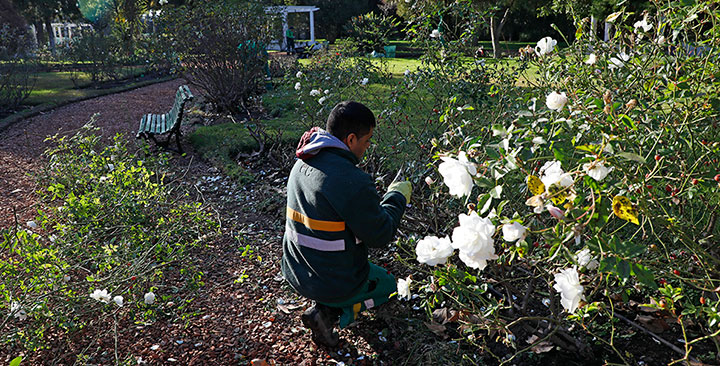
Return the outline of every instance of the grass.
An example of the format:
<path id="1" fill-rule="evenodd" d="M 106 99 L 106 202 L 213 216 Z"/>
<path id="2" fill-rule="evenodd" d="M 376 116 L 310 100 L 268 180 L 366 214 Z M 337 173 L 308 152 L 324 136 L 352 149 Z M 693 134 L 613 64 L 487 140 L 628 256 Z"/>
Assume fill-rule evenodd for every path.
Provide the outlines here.
<path id="1" fill-rule="evenodd" d="M 102 89 L 89 88 L 90 84 L 90 77 L 89 73 L 83 72 L 78 73 L 66 72 L 43 72 L 34 74 L 35 82 L 34 87 L 29 97 L 25 100 L 24 104 L 31 106 L 35 106 L 47 103 L 61 103 L 69 100 L 106 94 Z M 123 68 L 121 72 L 122 76 L 138 76 L 144 74 L 145 68 L 139 69 L 131 69 Z M 74 73 L 80 88 L 76 88 L 72 80 Z"/>

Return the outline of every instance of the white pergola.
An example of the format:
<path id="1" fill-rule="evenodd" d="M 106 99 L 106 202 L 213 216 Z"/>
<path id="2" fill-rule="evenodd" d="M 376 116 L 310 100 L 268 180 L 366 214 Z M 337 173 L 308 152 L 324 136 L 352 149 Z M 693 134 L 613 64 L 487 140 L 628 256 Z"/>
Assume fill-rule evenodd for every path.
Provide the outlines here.
<path id="1" fill-rule="evenodd" d="M 315 44 L 314 16 L 314 12 L 320 9 L 314 6 L 271 6 L 265 8 L 266 13 L 280 14 L 282 16 L 283 24 L 283 31 L 281 39 L 272 42 L 268 47 L 268 49 L 282 50 L 286 48 L 286 44 L 285 35 L 288 29 L 287 15 L 290 13 L 309 13 L 310 33 L 310 40 L 307 44 Z M 296 47 L 298 44 L 296 41 Z"/>

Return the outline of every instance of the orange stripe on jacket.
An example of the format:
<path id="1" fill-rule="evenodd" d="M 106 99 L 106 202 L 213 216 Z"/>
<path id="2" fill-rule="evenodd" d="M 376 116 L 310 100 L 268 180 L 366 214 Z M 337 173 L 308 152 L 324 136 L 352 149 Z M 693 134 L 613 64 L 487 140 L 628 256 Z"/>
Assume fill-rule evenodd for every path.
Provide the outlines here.
<path id="1" fill-rule="evenodd" d="M 287 206 L 287 217 L 294 221 L 301 223 L 311 230 L 316 230 L 332 232 L 339 232 L 345 230 L 345 221 L 328 221 L 318 220 L 312 219 L 293 209 Z"/>

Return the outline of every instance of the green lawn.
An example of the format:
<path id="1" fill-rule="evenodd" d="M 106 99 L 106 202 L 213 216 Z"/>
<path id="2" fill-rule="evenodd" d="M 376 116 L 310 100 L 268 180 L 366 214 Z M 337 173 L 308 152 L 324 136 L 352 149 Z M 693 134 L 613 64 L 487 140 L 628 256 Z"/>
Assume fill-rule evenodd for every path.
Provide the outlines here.
<path id="1" fill-rule="evenodd" d="M 71 79 L 73 72 L 42 72 L 34 74 L 35 82 L 32 92 L 24 104 L 31 106 L 35 106 L 47 103 L 61 103 L 68 100 L 99 95 L 106 94 L 108 90 L 90 88 L 90 75 L 84 72 L 78 73 L 74 73 L 80 88 L 76 89 L 74 84 Z M 127 76 L 140 76 L 146 69 L 133 69 L 123 68 L 121 74 Z"/>

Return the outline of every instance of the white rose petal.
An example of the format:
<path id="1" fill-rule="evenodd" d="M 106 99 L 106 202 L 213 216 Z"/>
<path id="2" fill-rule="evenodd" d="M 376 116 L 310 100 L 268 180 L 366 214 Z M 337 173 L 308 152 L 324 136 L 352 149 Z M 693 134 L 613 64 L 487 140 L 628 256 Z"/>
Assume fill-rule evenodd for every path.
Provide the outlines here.
<path id="1" fill-rule="evenodd" d="M 33 229 L 39 228 L 38 227 L 38 226 L 35 221 L 29 221 L 25 224 L 29 227 Z"/>
<path id="2" fill-rule="evenodd" d="M 303 73 L 300 71 L 299 70 L 296 74 L 296 77 L 299 78 L 303 76 Z"/>
<path id="3" fill-rule="evenodd" d="M 364 86 L 364 85 L 368 84 L 369 80 L 368 78 L 363 78 L 360 82 L 360 84 Z"/>
<path id="4" fill-rule="evenodd" d="M 441 37 L 441 34 L 438 29 L 433 29 L 430 35 L 430 37 L 435 38 L 437 38 Z"/>
<path id="5" fill-rule="evenodd" d="M 330 91 L 326 89 L 325 91 L 324 89 L 324 94 L 327 95 L 331 92 Z"/>
<path id="6" fill-rule="evenodd" d="M 503 239 L 508 242 L 514 242 L 525 237 L 526 235 L 526 228 L 521 224 L 517 222 L 513 222 L 510 224 L 504 224 L 502 228 L 503 234 Z"/>
<path id="7" fill-rule="evenodd" d="M 124 306 L 123 305 L 123 301 L 124 299 L 122 296 L 118 295 L 113 298 L 113 301 L 120 307 Z"/>
<path id="8" fill-rule="evenodd" d="M 10 311 L 10 315 L 19 320 L 22 321 L 27 319 L 27 313 L 18 302 L 13 301 L 12 303 L 11 301 Z"/>
<path id="9" fill-rule="evenodd" d="M 592 54 L 589 54 L 587 60 L 585 60 L 585 63 L 589 65 L 592 65 L 596 63 L 596 56 L 594 53 L 590 53 Z"/>
<path id="10" fill-rule="evenodd" d="M 625 62 L 629 61 L 630 57 L 630 55 L 623 52 L 621 52 L 614 57 L 610 58 L 610 64 L 607 66 L 611 69 L 620 68 L 624 66 Z"/>
<path id="11" fill-rule="evenodd" d="M 155 301 L 155 295 L 153 292 L 149 292 L 144 295 L 144 302 L 145 304 L 150 305 L 154 303 Z"/>
<path id="12" fill-rule="evenodd" d="M 413 280 L 409 277 L 405 278 L 407 279 L 398 279 L 397 286 L 397 290 L 398 298 L 406 300 L 408 300 L 411 298 L 410 285 L 412 281 Z"/>
<path id="13" fill-rule="evenodd" d="M 542 137 L 539 136 L 532 139 L 533 144 L 539 144 L 537 145 L 546 144 L 546 140 Z"/>
<path id="14" fill-rule="evenodd" d="M 554 275 L 555 280 L 555 284 L 554 286 L 555 290 L 561 294 L 561 305 L 570 313 L 574 313 L 578 307 L 580 300 L 581 300 L 584 288 L 579 282 L 579 276 L 575 267 L 571 268 L 567 268 Z"/>
<path id="15" fill-rule="evenodd" d="M 583 164 L 583 168 L 587 175 L 599 182 L 603 180 L 609 173 L 611 169 L 604 166 L 603 162 L 599 161 Z"/>
<path id="16" fill-rule="evenodd" d="M 296 82 L 296 83 L 294 87 L 295 90 L 300 90 L 301 88 L 301 84 L 300 82 Z"/>
<path id="17" fill-rule="evenodd" d="M 318 101 L 319 104 L 323 104 L 326 100 L 327 98 L 328 97 L 325 96 L 321 97 Z"/>
<path id="18" fill-rule="evenodd" d="M 431 185 L 435 183 L 435 182 L 430 176 L 426 176 L 428 177 L 425 177 L 425 182 L 427 185 Z"/>
<path id="19" fill-rule="evenodd" d="M 634 28 L 638 31 L 641 27 L 644 32 L 648 32 L 649 31 L 653 28 L 652 24 L 651 24 L 647 22 L 647 18 L 644 18 L 643 20 L 635 22 L 634 24 Z"/>
<path id="20" fill-rule="evenodd" d="M 446 157 L 440 158 L 443 160 L 438 169 L 450 191 L 450 194 L 458 197 L 462 197 L 470 195 L 474 183 L 471 177 L 477 173 L 475 165 L 468 161 L 465 152 L 460 151 L 458 154 L 458 159 Z"/>
<path id="21" fill-rule="evenodd" d="M 416 246 L 416 253 L 418 262 L 433 266 L 446 263 L 448 257 L 452 255 L 454 250 L 449 237 L 441 238 L 434 236 L 428 236 L 418 242 Z"/>
<path id="22" fill-rule="evenodd" d="M 566 92 L 558 93 L 554 91 L 547 95 L 546 100 L 546 105 L 549 109 L 553 110 L 558 111 L 562 110 L 565 105 L 567 104 L 568 100 L 565 93 Z"/>
<path id="23" fill-rule="evenodd" d="M 536 55 L 543 56 L 550 53 L 554 51 L 556 44 L 557 46 L 557 41 L 550 37 L 545 37 L 541 39 L 541 40 L 537 42 L 535 49 Z"/>
<path id="24" fill-rule="evenodd" d="M 314 89 L 310 91 L 310 96 L 319 96 L 323 93 L 320 90 Z"/>
<path id="25" fill-rule="evenodd" d="M 110 294 L 105 289 L 101 290 L 97 289 L 89 296 L 92 298 L 98 301 L 105 303 L 109 303 L 111 300 Z"/>

